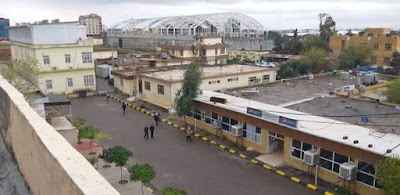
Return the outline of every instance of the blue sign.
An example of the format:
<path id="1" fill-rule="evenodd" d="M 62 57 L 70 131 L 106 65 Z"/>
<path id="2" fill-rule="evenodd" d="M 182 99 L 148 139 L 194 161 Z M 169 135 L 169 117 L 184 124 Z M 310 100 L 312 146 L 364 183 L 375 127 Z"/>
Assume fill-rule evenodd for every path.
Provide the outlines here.
<path id="1" fill-rule="evenodd" d="M 362 122 L 369 122 L 369 121 L 368 117 L 364 116 L 362 116 L 361 119 Z"/>
<path id="2" fill-rule="evenodd" d="M 297 125 L 298 121 L 293 119 L 288 118 L 280 116 L 279 117 L 279 123 L 289 126 L 297 128 Z"/>
<path id="3" fill-rule="evenodd" d="M 249 107 L 247 107 L 247 113 L 255 116 L 262 117 L 262 111 L 261 110 Z"/>

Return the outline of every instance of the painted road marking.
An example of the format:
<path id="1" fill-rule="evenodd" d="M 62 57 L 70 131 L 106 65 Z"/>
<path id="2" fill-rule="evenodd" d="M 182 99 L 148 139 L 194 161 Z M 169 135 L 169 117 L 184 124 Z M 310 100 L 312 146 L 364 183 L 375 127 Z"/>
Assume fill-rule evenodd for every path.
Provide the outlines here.
<path id="1" fill-rule="evenodd" d="M 146 188 L 152 193 L 154 192 L 153 189 L 152 189 L 149 187 Z"/>
<path id="2" fill-rule="evenodd" d="M 240 154 L 239 157 L 245 159 L 246 157 L 246 155 L 242 154 Z"/>
<path id="3" fill-rule="evenodd" d="M 253 159 L 251 159 L 251 161 L 252 163 L 257 164 L 259 162 L 257 160 Z"/>
<path id="4" fill-rule="evenodd" d="M 301 182 L 300 181 L 300 179 L 296 177 L 291 177 L 291 180 L 297 183 Z"/>
<path id="5" fill-rule="evenodd" d="M 312 184 L 307 184 L 307 187 L 313 190 L 316 190 L 317 188 L 318 187 Z"/>
<path id="6" fill-rule="evenodd" d="M 285 174 L 285 172 L 278 170 L 277 169 L 276 173 L 282 176 L 286 175 Z"/>
<path id="7" fill-rule="evenodd" d="M 266 169 L 271 169 L 271 167 L 265 164 L 262 166 Z"/>

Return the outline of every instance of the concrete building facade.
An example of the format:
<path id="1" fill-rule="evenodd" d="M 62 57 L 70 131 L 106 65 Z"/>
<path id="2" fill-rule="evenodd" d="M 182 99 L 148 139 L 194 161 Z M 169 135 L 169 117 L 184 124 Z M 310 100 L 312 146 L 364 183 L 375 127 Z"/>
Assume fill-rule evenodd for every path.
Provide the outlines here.
<path id="1" fill-rule="evenodd" d="M 351 186 L 351 190 L 357 194 L 376 195 L 383 194 L 374 176 L 375 172 L 374 165 L 385 156 L 398 156 L 400 150 L 396 147 L 400 142 L 400 136 L 392 134 L 382 134 L 367 128 L 292 110 L 210 91 L 205 91 L 191 102 L 192 110 L 187 117 L 187 122 L 192 125 L 216 135 L 225 137 L 229 140 L 236 143 L 240 146 L 249 147 L 263 154 L 269 155 L 280 156 L 282 162 L 295 168 L 314 175 L 316 171 L 316 164 L 310 165 L 305 162 L 306 153 L 316 152 L 318 160 L 318 178 L 341 186 Z M 340 177 L 339 171 L 343 163 L 349 163 L 353 171 L 348 180 Z M 238 135 L 233 133 L 233 126 L 240 126 L 242 133 Z M 214 122 L 220 123 L 219 128 L 215 128 Z"/>
<path id="2" fill-rule="evenodd" d="M 5 18 L 0 18 L 0 40 L 4 39 L 8 39 L 8 32 L 7 28 L 10 26 L 9 19 Z"/>
<path id="3" fill-rule="evenodd" d="M 338 55 L 341 49 L 342 48 L 349 44 L 370 44 L 375 50 L 375 54 L 368 60 L 371 65 L 385 66 L 389 65 L 392 57 L 393 52 L 400 51 L 400 37 L 397 35 L 390 35 L 390 28 L 366 28 L 364 33 L 361 35 L 351 36 L 343 35 L 335 36 L 331 36 L 329 46 L 331 50 L 334 55 Z"/>
<path id="4" fill-rule="evenodd" d="M 87 39 L 85 29 L 76 22 L 71 22 L 67 23 L 60 23 L 37 25 L 20 26 L 10 27 L 9 30 L 10 35 L 12 59 L 16 61 L 23 61 L 37 64 L 37 73 L 29 73 L 30 75 L 35 74 L 30 82 L 37 86 L 42 93 L 46 95 L 52 93 L 59 94 L 63 93 L 68 94 L 92 94 L 96 89 L 95 71 L 94 67 L 93 46 L 102 43 L 102 40 L 91 39 Z"/>
<path id="5" fill-rule="evenodd" d="M 99 36 L 103 35 L 103 28 L 102 19 L 99 15 L 95 14 L 91 14 L 87 15 L 83 15 L 79 17 L 79 24 L 85 26 L 86 28 L 86 32 L 87 36 Z"/>

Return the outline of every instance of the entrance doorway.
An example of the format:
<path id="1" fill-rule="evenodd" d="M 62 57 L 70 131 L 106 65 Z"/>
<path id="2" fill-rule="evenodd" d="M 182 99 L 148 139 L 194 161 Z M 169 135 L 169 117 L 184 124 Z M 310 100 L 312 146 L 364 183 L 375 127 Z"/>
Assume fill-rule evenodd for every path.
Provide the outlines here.
<path id="1" fill-rule="evenodd" d="M 284 136 L 280 134 L 270 131 L 268 131 L 267 144 L 267 149 L 266 147 L 267 154 L 269 154 L 275 152 L 283 152 L 284 142 Z"/>
<path id="2" fill-rule="evenodd" d="M 142 85 L 142 80 L 139 80 L 138 83 L 139 87 L 138 85 L 139 91 L 140 95 L 141 94 L 143 90 Z"/>

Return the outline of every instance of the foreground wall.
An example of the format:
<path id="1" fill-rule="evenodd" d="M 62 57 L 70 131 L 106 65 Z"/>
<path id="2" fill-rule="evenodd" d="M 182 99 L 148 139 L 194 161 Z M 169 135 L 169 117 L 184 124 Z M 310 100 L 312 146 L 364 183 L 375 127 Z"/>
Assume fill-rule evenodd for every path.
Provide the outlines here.
<path id="1" fill-rule="evenodd" d="M 5 80 L 0 75 L 0 131 L 8 147 L 12 153 L 24 178 L 32 193 L 33 194 L 94 194 L 98 195 L 105 194 L 109 195 L 119 194 L 89 163 L 86 159 L 71 146 L 58 132 L 36 113 L 27 103 L 22 95 Z"/>

